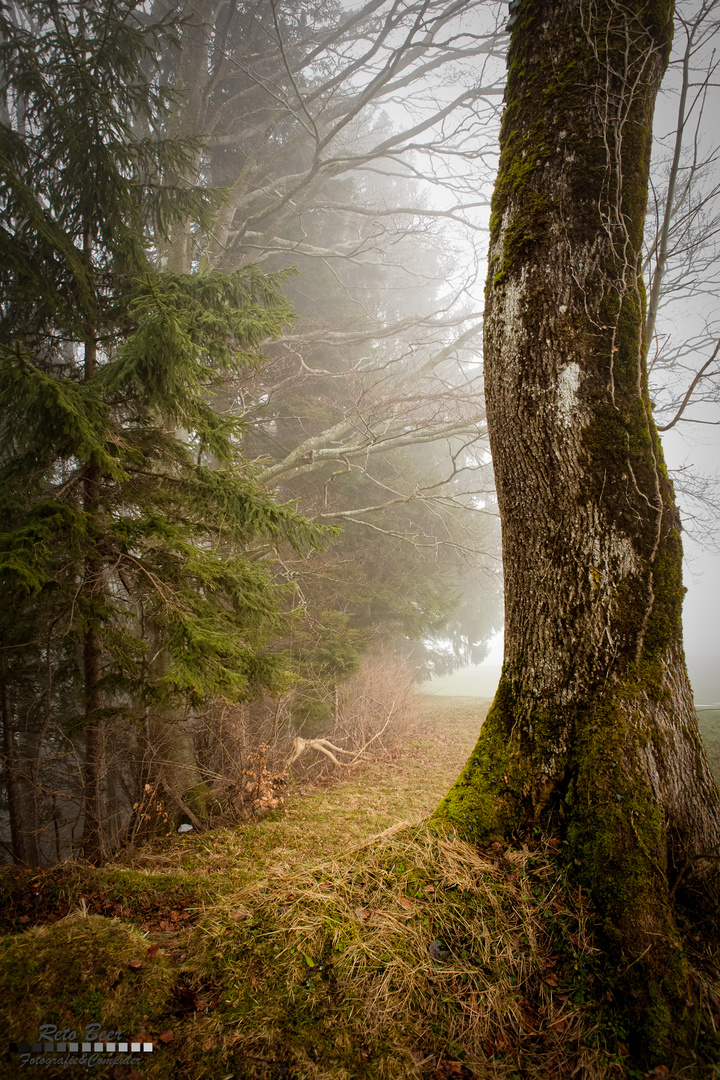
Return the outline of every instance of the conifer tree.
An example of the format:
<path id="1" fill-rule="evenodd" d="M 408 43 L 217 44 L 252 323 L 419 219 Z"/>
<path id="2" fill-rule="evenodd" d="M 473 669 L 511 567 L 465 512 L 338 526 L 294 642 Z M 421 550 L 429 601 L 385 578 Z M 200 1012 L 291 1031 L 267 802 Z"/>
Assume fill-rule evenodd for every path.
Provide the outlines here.
<path id="1" fill-rule="evenodd" d="M 148 141 L 134 134 L 167 106 L 167 94 L 152 79 L 154 47 L 174 34 L 171 21 L 151 23 L 137 0 L 28 2 L 0 6 L 0 290 L 0 578 L 7 601 L 1 620 L 0 676 L 7 701 L 36 679 L 41 661 L 82 697 L 47 690 L 48 711 L 83 725 L 85 742 L 84 855 L 95 862 L 105 855 L 100 793 L 103 718 L 127 710 L 130 700 L 164 706 L 214 695 L 235 699 L 283 680 L 284 659 L 267 651 L 268 640 L 283 626 L 283 594 L 261 562 L 248 559 L 243 549 L 257 535 L 303 548 L 318 543 L 322 532 L 288 506 L 279 505 L 259 484 L 241 452 L 241 423 L 213 410 L 213 395 L 225 375 L 258 364 L 261 341 L 279 335 L 292 314 L 281 294 L 284 274 L 265 275 L 252 266 L 235 273 L 162 274 L 153 267 L 152 251 L 174 220 L 186 216 L 206 226 L 213 198 L 195 189 L 173 189 L 164 179 L 177 173 L 194 148 L 188 141 Z M 160 671 L 149 650 L 148 637 L 165 658 Z"/>

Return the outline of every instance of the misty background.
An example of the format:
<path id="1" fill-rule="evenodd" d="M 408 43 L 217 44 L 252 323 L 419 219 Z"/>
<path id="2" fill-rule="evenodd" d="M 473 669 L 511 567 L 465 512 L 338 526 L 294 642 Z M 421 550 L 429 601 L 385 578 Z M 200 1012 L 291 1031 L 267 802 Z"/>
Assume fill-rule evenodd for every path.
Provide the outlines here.
<path id="1" fill-rule="evenodd" d="M 186 0 L 176 35 L 158 28 L 136 71 L 140 94 L 108 61 L 104 41 L 123 42 L 113 9 L 92 8 L 99 34 L 81 42 L 113 93 L 81 84 L 54 36 L 53 10 L 12 8 L 5 31 L 18 50 L 2 94 L 19 183 L 8 189 L 3 221 L 19 265 L 50 278 L 29 293 L 12 265 L 2 268 L 9 411 L 2 421 L 0 462 L 17 490 L 3 512 L 9 604 L 0 616 L 5 762 L 4 849 L 35 864 L 64 860 L 80 849 L 89 799 L 96 801 L 94 843 L 112 846 L 163 827 L 158 804 L 196 820 L 243 812 L 258 795 L 249 775 L 280 775 L 296 741 L 326 736 L 353 754 L 386 728 L 414 684 L 434 693 L 493 696 L 502 658 L 501 548 L 483 393 L 482 328 L 490 204 L 498 158 L 506 63 L 508 7 L 493 0 L 370 0 L 360 8 L 333 0 L 263 0 L 226 5 Z M 720 598 L 718 422 L 720 415 L 720 208 L 716 0 L 679 3 L 674 52 L 657 113 L 646 236 L 650 391 L 684 521 L 686 562 L 685 645 L 697 704 L 720 702 L 716 624 Z M 150 295 L 127 294 L 127 281 L 153 278 L 191 346 L 150 366 L 141 337 L 157 314 Z M 240 296 L 249 318 L 213 344 L 213 365 L 197 365 L 208 344 L 193 312 L 230 310 Z M 87 319 L 66 252 L 82 251 L 105 276 Z M 98 396 L 80 427 L 62 411 L 67 392 L 87 383 Z M 48 508 L 84 523 L 82 533 L 53 529 L 51 546 L 36 524 Z M 48 259 L 46 233 L 25 210 L 28 190 L 61 237 Z M 174 484 L 157 487 L 158 476 L 178 468 L 195 500 L 189 509 Z M 10 358 L 20 327 L 34 359 L 29 365 Z M 89 451 L 99 414 L 108 419 L 97 449 Z M 53 391 L 38 411 L 35 381 Z M 66 32 L 85 36 L 84 14 Z"/>

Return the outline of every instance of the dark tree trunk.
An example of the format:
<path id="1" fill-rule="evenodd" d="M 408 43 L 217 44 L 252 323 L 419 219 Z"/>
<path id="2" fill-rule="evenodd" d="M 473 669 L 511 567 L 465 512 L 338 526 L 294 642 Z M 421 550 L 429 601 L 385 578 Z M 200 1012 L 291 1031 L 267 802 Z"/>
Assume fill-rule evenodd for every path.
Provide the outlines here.
<path id="1" fill-rule="evenodd" d="M 100 690 L 101 668 L 101 646 L 99 636 L 93 628 L 85 633 L 84 648 L 85 703 L 86 712 L 84 776 L 84 796 L 83 800 L 84 820 L 82 843 L 82 855 L 89 861 L 95 864 L 101 863 L 105 855 L 101 788 L 104 756 L 104 739 L 102 722 L 98 717 L 98 711 L 102 706 L 102 695 Z M 86 568 L 91 571 L 96 568 L 92 567 Z"/>
<path id="2" fill-rule="evenodd" d="M 105 854 L 101 789 L 104 753 L 104 740 L 100 713 L 103 703 L 101 686 L 102 670 L 102 646 L 100 629 L 103 585 L 103 561 L 97 550 L 100 538 L 95 535 L 95 547 L 85 560 L 83 587 L 86 627 L 83 644 L 83 666 L 85 701 L 85 744 L 82 855 L 96 865 L 103 861 Z M 85 468 L 83 499 L 83 508 L 89 520 L 91 530 L 99 531 L 97 519 L 100 503 L 101 469 L 93 460 Z M 97 368 L 97 346 L 92 326 L 88 326 L 84 359 L 84 373 L 86 381 L 94 376 Z M 86 232 L 85 251 L 89 258 L 92 251 L 91 236 Z"/>
<path id="3" fill-rule="evenodd" d="M 629 991 L 649 1052 L 666 1036 L 671 1013 L 680 1025 L 687 997 L 685 969 L 670 901 L 672 880 L 682 873 L 707 887 L 720 848 L 720 800 L 700 739 L 683 655 L 680 522 L 647 395 L 641 250 L 655 97 L 667 63 L 672 35 L 673 0 L 597 0 L 523 0 L 512 37 L 499 172 L 493 202 L 484 353 L 487 410 L 502 526 L 505 582 L 505 658 L 497 695 L 473 755 L 438 812 L 475 840 L 521 832 L 531 825 L 564 829 L 568 852 L 606 921 L 607 933 L 634 963 Z"/>
<path id="4" fill-rule="evenodd" d="M 21 810 L 21 801 L 18 780 L 14 735 L 13 712 L 9 687 L 3 683 L 0 689 L 2 699 L 3 757 L 7 791 L 9 821 L 10 825 L 12 852 L 16 863 L 26 862 L 25 841 Z"/>

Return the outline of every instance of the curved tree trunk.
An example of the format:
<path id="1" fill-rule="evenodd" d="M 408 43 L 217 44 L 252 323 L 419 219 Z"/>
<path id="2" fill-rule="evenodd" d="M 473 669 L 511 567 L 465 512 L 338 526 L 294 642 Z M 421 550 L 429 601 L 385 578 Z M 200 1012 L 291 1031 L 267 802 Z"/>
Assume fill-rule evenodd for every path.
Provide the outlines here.
<path id="1" fill-rule="evenodd" d="M 487 408 L 503 535 L 506 625 L 504 666 L 497 695 L 473 755 L 439 811 L 473 839 L 512 834 L 533 825 L 560 827 L 613 940 L 632 958 L 631 1006 L 642 1019 L 643 1042 L 651 1054 L 684 1013 L 687 994 L 684 964 L 672 913 L 670 886 L 679 873 L 707 885 L 720 850 L 720 800 L 699 735 L 682 649 L 680 523 L 647 395 L 641 250 L 655 97 L 667 63 L 672 35 L 673 0 L 523 0 L 512 35 L 499 173 L 494 195 L 485 330 L 485 373 Z"/>

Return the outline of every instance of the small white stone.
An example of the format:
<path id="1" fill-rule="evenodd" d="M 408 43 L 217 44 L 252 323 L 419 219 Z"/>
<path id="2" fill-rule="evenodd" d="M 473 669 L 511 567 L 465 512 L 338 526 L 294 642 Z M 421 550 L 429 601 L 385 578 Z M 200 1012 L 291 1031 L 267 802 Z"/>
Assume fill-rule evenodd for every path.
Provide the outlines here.
<path id="1" fill-rule="evenodd" d="M 177 831 L 179 834 L 183 834 L 188 833 L 193 830 L 193 826 L 187 823 L 183 823 L 178 827 Z"/>

